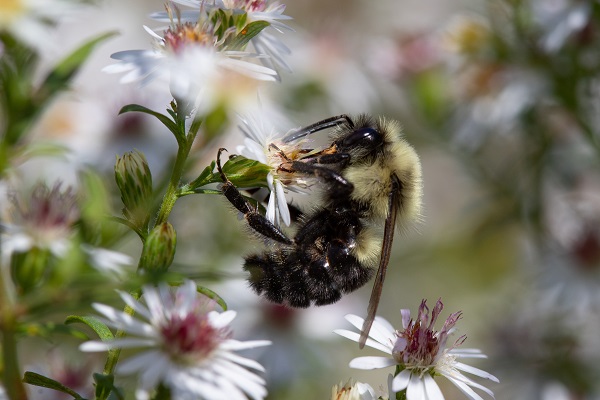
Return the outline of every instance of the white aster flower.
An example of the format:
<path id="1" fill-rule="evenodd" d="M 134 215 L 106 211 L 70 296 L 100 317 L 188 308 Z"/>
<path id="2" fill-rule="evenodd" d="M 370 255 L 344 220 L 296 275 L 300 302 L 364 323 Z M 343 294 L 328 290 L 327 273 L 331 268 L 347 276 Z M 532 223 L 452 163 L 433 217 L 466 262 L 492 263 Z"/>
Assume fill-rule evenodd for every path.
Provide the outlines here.
<path id="1" fill-rule="evenodd" d="M 207 20 L 195 23 L 177 23 L 165 30 L 162 37 L 147 27 L 143 27 L 154 39 L 154 50 L 130 50 L 114 53 L 111 57 L 120 62 L 105 67 L 104 71 L 110 73 L 126 73 L 121 79 L 121 83 L 138 82 L 145 84 L 157 80 L 168 84 L 171 93 L 175 98 L 182 99 L 195 103 L 199 97 L 206 103 L 199 105 L 205 109 L 209 109 L 223 101 L 229 102 L 229 97 L 236 97 L 238 91 L 243 94 L 255 91 L 257 81 L 276 81 L 276 72 L 269 68 L 244 60 L 257 55 L 245 51 L 220 49 L 220 39 L 214 35 L 214 26 Z"/>
<path id="2" fill-rule="evenodd" d="M 9 207 L 3 210 L 5 222 L 0 225 L 3 231 L 1 249 L 3 257 L 10 257 L 13 252 L 25 252 L 33 248 L 47 249 L 54 255 L 58 257 L 64 256 L 69 247 L 73 231 L 73 226 L 79 217 L 79 208 L 77 202 L 77 196 L 71 187 L 63 190 L 60 183 L 56 183 L 51 189 L 43 183 L 38 183 L 33 189 L 29 196 L 20 196 L 15 193 L 8 193 Z"/>
<path id="3" fill-rule="evenodd" d="M 2 0 L 0 3 L 0 32 L 6 31 L 33 48 L 41 50 L 48 47 L 53 47 L 57 44 L 52 40 L 50 33 L 51 26 L 62 17 L 71 13 L 82 6 L 73 1 L 57 0 Z"/>
<path id="4" fill-rule="evenodd" d="M 170 389 L 172 398 L 179 399 L 232 400 L 263 399 L 267 393 L 264 380 L 251 370 L 263 371 L 263 367 L 256 361 L 239 356 L 234 351 L 269 345 L 269 341 L 249 341 L 243 342 L 231 339 L 231 333 L 228 326 L 237 314 L 233 311 L 217 312 L 212 309 L 214 302 L 198 292 L 194 282 L 188 280 L 172 292 L 166 284 L 156 287 L 145 287 L 143 297 L 145 304 L 122 292 L 121 298 L 139 315 L 139 319 L 103 304 L 93 304 L 94 308 L 106 317 L 101 320 L 109 326 L 124 331 L 129 337 L 104 342 L 94 341 L 83 343 L 79 349 L 83 351 L 107 351 L 114 348 L 144 348 L 141 352 L 120 363 L 115 371 L 119 374 L 139 374 L 136 396 L 137 400 L 149 399 L 154 389 L 161 383 Z"/>
<path id="5" fill-rule="evenodd" d="M 267 21 L 270 25 L 249 41 L 258 54 L 269 56 L 260 58 L 261 63 L 274 70 L 280 67 L 292 71 L 285 59 L 291 52 L 289 48 L 271 32 L 276 31 L 282 34 L 284 30 L 293 30 L 281 21 L 290 20 L 290 16 L 284 15 L 285 5 L 276 2 L 272 3 L 267 0 L 216 0 L 212 1 L 198 0 L 173 0 L 174 3 L 193 8 L 193 10 L 186 10 L 180 13 L 180 23 L 193 23 L 197 22 L 205 10 L 219 9 L 230 12 L 235 15 L 246 14 L 247 22 Z M 164 22 L 170 22 L 169 12 L 158 12 L 151 14 L 151 18 Z"/>
<path id="6" fill-rule="evenodd" d="M 19 193 L 9 192 L 2 195 L 8 207 L 1 211 L 4 215 L 0 224 L 2 231 L 2 239 L 0 249 L 5 260 L 9 259 L 13 253 L 24 253 L 34 248 L 48 250 L 56 257 L 64 257 L 69 249 L 75 233 L 74 226 L 80 215 L 78 196 L 72 186 L 62 190 L 62 185 L 59 181 L 50 188 L 42 182 L 36 184 L 28 196 Z M 91 265 L 102 272 L 109 272 L 120 276 L 124 274 L 122 267 L 133 264 L 131 257 L 119 252 L 95 247 L 85 244 L 81 244 L 80 249 L 88 258 Z"/>
<path id="7" fill-rule="evenodd" d="M 286 172 L 281 166 L 289 160 L 298 159 L 301 155 L 301 142 L 285 143 L 281 140 L 286 134 L 276 130 L 265 117 L 240 117 L 242 124 L 240 128 L 245 135 L 244 144 L 236 149 L 238 153 L 247 158 L 258 161 L 270 167 L 271 171 L 267 174 L 267 182 L 270 193 L 266 215 L 269 220 L 278 226 L 281 220 L 285 225 L 290 226 L 291 218 L 286 197 L 286 191 L 301 192 L 309 186 L 307 180 L 300 175 Z"/>
<path id="8" fill-rule="evenodd" d="M 335 385 L 332 389 L 332 393 L 331 400 L 376 400 L 377 398 L 375 392 L 371 386 L 365 383 L 358 382 L 354 382 L 350 379 L 344 385 L 341 381 L 339 385 Z"/>
<path id="9" fill-rule="evenodd" d="M 444 396 L 434 379 L 435 376 L 445 376 L 470 399 L 477 400 L 483 399 L 471 387 L 481 390 L 493 397 L 492 391 L 473 381 L 461 373 L 461 371 L 498 382 L 497 378 L 486 372 L 457 361 L 458 358 L 486 358 L 478 349 L 456 349 L 467 337 L 462 335 L 451 347 L 446 347 L 447 337 L 462 314 L 459 312 L 449 315 L 440 332 L 434 331 L 434 325 L 443 307 L 439 299 L 430 315 L 424 299 L 415 320 L 410 319 L 410 310 L 401 309 L 403 330 L 395 330 L 389 322 L 380 317 L 376 317 L 366 342 L 369 346 L 387 353 L 389 357 L 375 357 L 371 356 L 354 358 L 350 363 L 350 367 L 360 369 L 375 369 L 396 366 L 402 371 L 394 377 L 392 383 L 392 391 L 397 392 L 406 390 L 407 400 L 427 399 L 432 400 L 443 400 Z M 336 330 L 335 333 L 355 341 L 359 341 L 359 333 L 346 330 Z M 362 329 L 364 319 L 354 315 L 347 315 L 346 319 L 358 329 Z"/>

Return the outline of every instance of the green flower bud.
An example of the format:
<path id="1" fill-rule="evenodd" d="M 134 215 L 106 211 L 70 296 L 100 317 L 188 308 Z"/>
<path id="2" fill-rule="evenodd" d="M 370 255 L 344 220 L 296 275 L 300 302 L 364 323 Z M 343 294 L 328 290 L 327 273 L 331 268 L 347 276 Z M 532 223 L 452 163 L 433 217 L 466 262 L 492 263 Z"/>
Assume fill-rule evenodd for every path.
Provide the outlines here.
<path id="1" fill-rule="evenodd" d="M 10 261 L 12 277 L 16 287 L 24 294 L 29 292 L 41 283 L 44 278 L 47 274 L 54 260 L 54 258 L 49 249 L 45 249 L 34 247 L 24 252 L 13 252 Z"/>
<path id="2" fill-rule="evenodd" d="M 143 153 L 137 150 L 133 150 L 120 157 L 118 155 L 115 165 L 115 177 L 117 185 L 119 188 L 124 206 L 123 212 L 126 218 L 138 227 L 142 228 L 146 225 L 149 215 L 148 208 L 152 197 L 152 179 L 150 170 L 146 159 Z"/>
<path id="3" fill-rule="evenodd" d="M 176 232 L 173 227 L 169 222 L 164 222 L 154 228 L 146 239 L 141 258 L 141 264 L 145 269 L 155 271 L 166 271 L 173 262 L 176 249 Z"/>

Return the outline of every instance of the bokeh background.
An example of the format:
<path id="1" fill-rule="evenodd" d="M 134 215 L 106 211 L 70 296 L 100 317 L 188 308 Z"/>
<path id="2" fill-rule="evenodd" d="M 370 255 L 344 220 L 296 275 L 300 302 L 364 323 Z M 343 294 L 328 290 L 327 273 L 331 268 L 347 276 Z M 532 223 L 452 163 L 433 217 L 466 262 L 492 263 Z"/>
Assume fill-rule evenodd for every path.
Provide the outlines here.
<path id="1" fill-rule="evenodd" d="M 369 113 L 399 120 L 409 141 L 419 153 L 423 167 L 424 205 L 422 220 L 412 229 L 397 233 L 378 314 L 399 327 L 403 307 L 415 311 L 423 298 L 432 306 L 439 297 L 444 303 L 443 319 L 452 312 L 463 310 L 456 337 L 467 334 L 465 346 L 479 348 L 490 357 L 474 365 L 499 377 L 500 384 L 489 383 L 497 399 L 575 400 L 600 398 L 600 4 L 596 1 L 558 0 L 327 0 L 288 1 L 286 12 L 295 31 L 281 37 L 292 52 L 288 60 L 293 73 L 282 72 L 282 82 L 261 88 L 261 99 L 277 106 L 296 128 L 341 113 Z M 274 345 L 254 355 L 266 368 L 270 399 L 327 399 L 334 384 L 352 378 L 371 384 L 379 393 L 387 396 L 386 372 L 350 370 L 347 363 L 358 355 L 377 355 L 375 350 L 358 351 L 358 345 L 334 334 L 332 329 L 351 328 L 342 316 L 349 313 L 365 316 L 371 284 L 330 306 L 303 310 L 291 310 L 265 303 L 247 288 L 242 271 L 243 255 L 261 248 L 263 244 L 251 238 L 229 205 L 219 196 L 187 196 L 178 202 L 171 218 L 179 237 L 174 268 L 219 293 L 238 314 L 233 331 L 239 339 L 271 339 Z M 115 51 L 149 47 L 149 37 L 141 25 L 158 26 L 147 15 L 164 7 L 161 1 L 107 0 L 95 4 L 64 21 L 53 31 L 52 46 L 41 49 L 40 76 L 85 38 L 116 29 L 120 34 L 100 46 L 75 79 L 72 89 L 58 97 L 37 122 L 32 133 L 37 140 L 53 140 L 68 146 L 75 155 L 66 161 L 44 158 L 23 165 L 27 179 L 56 178 L 75 181 L 79 168 L 92 168 L 102 175 L 115 198 L 113 213 L 119 214 L 117 188 L 112 179 L 115 156 L 135 148 L 145 152 L 156 180 L 165 175 L 176 150 L 176 143 L 164 127 L 141 114 L 116 115 L 123 104 L 138 103 L 157 110 L 165 109 L 171 97 L 157 86 L 121 85 L 118 76 L 100 72 Z M 34 347 L 56 359 L 48 369 L 55 371 L 93 369 L 93 361 L 58 350 L 60 343 L 41 339 Z M 228 129 L 199 154 L 189 176 L 196 174 L 213 160 L 219 147 L 233 148 L 243 140 L 233 119 Z M 123 236 L 113 247 L 137 258 L 141 249 L 134 234 Z M 440 381 L 447 399 L 464 398 L 457 389 Z M 22 365 L 36 365 L 40 353 L 36 349 Z"/>

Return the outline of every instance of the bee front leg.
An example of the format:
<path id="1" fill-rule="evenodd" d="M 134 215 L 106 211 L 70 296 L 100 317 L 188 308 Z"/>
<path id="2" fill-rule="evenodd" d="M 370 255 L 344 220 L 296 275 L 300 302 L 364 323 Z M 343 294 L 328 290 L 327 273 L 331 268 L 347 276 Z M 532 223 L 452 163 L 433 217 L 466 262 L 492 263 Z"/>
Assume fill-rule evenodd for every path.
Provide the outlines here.
<path id="1" fill-rule="evenodd" d="M 220 148 L 218 152 L 216 166 L 223 182 L 221 189 L 222 193 L 233 206 L 243 214 L 245 219 L 250 227 L 257 232 L 266 237 L 277 241 L 284 244 L 293 244 L 292 240 L 287 237 L 282 231 L 264 216 L 259 213 L 243 196 L 240 192 L 227 177 L 223 171 L 221 165 L 220 157 L 222 152 L 227 149 Z"/>
<path id="2" fill-rule="evenodd" d="M 335 194 L 341 198 L 349 196 L 354 189 L 354 185 L 346 179 L 340 174 L 334 170 L 323 166 L 310 163 L 305 163 L 301 161 L 290 161 L 290 162 L 282 164 L 281 169 L 292 172 L 298 172 L 316 177 L 322 179 L 327 184 L 331 185 L 331 190 L 335 192 Z"/>

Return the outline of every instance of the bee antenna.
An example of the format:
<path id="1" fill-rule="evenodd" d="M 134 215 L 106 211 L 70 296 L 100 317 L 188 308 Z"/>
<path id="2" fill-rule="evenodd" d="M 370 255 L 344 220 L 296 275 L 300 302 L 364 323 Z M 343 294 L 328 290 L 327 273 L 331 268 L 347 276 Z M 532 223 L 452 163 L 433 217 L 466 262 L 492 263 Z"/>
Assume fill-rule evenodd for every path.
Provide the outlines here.
<path id="1" fill-rule="evenodd" d="M 283 138 L 283 142 L 286 143 L 292 142 L 303 137 L 316 132 L 345 123 L 346 123 L 352 128 L 354 127 L 354 123 L 350 117 L 345 114 L 337 116 L 328 118 L 305 127 L 291 132 Z"/>

